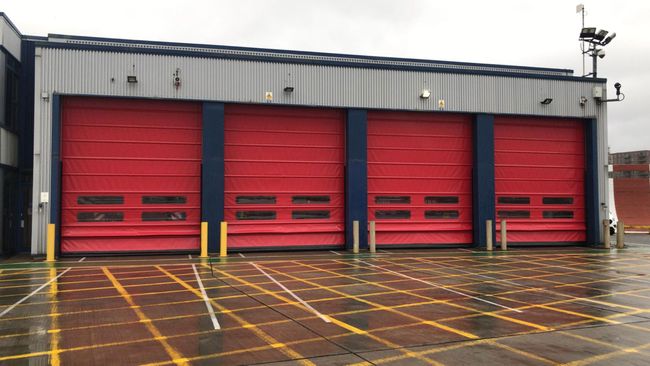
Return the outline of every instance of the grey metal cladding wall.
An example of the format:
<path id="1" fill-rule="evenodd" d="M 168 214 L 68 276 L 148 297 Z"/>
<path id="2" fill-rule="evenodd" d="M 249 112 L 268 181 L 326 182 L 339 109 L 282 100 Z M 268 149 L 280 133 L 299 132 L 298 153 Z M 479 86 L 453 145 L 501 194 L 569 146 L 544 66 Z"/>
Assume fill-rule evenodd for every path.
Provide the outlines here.
<path id="1" fill-rule="evenodd" d="M 594 84 L 586 82 L 449 73 L 422 72 L 260 62 L 206 58 L 197 58 L 43 48 L 43 90 L 58 93 L 181 99 L 212 100 L 249 103 L 264 103 L 265 91 L 272 91 L 274 95 L 273 103 L 321 106 L 413 110 L 437 110 L 437 99 L 445 99 L 447 111 L 497 113 L 579 117 L 596 115 L 596 103 L 588 103 L 584 109 L 577 103 L 580 96 L 590 96 Z M 182 85 L 177 91 L 172 84 L 172 74 L 177 68 L 181 70 Z M 135 85 L 126 83 L 126 76 L 134 64 L 139 83 Z M 295 86 L 294 93 L 283 93 L 283 86 L 289 72 Z M 430 89 L 432 94 L 429 100 L 419 99 L 419 93 L 424 88 Z M 547 97 L 555 99 L 551 105 L 543 106 L 538 102 Z"/>
<path id="2" fill-rule="evenodd" d="M 601 218 L 607 217 L 607 188 L 603 163 L 607 161 L 607 138 L 606 104 L 598 105 L 590 98 L 593 87 L 602 83 L 465 74 L 370 69 L 203 58 L 199 58 L 45 48 L 37 48 L 35 62 L 34 151 L 32 254 L 45 254 L 46 231 L 49 215 L 49 205 L 39 211 L 38 202 L 41 192 L 50 192 L 52 108 L 50 100 L 42 98 L 42 92 L 63 94 L 201 100 L 246 103 L 265 103 L 264 95 L 267 90 L 273 92 L 274 98 L 272 104 L 288 104 L 329 107 L 345 107 L 426 111 L 438 111 L 438 98 L 446 101 L 446 111 L 484 113 L 596 118 L 598 122 L 599 145 L 599 191 L 602 203 Z M 139 83 L 129 85 L 125 79 L 134 64 Z M 283 93 L 283 87 L 290 72 L 295 88 L 294 93 Z M 177 90 L 173 85 L 172 75 L 179 67 L 183 85 Z M 423 88 L 431 89 L 431 98 L 426 101 L 418 97 Z M 578 103 L 581 95 L 590 99 L 583 109 Z M 543 106 L 539 102 L 548 97 L 555 99 L 551 105 Z"/>

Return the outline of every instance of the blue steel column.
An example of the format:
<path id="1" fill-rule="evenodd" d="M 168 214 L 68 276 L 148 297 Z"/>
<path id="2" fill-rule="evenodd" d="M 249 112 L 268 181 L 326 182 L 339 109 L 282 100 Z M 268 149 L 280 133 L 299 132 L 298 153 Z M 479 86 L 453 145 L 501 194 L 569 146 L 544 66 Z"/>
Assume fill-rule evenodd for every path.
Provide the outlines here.
<path id="1" fill-rule="evenodd" d="M 352 249 L 353 243 L 353 221 L 358 220 L 360 233 L 360 248 L 367 248 L 368 244 L 367 221 L 367 214 L 368 210 L 367 205 L 368 190 L 367 183 L 367 110 L 350 109 L 347 111 L 346 126 L 346 141 L 345 192 L 345 205 L 346 249 Z"/>
<path id="2" fill-rule="evenodd" d="M 598 173 L 598 152 L 597 119 L 587 119 L 585 122 L 585 191 L 586 237 L 586 244 L 596 244 L 601 242 L 600 234 L 599 213 Z"/>
<path id="3" fill-rule="evenodd" d="M 493 220 L 493 243 L 496 243 L 495 238 L 495 170 L 494 163 L 495 159 L 494 146 L 494 115 L 479 114 L 475 116 L 473 128 L 473 138 L 474 142 L 473 159 L 473 222 L 474 246 L 482 248 L 486 247 L 486 220 Z"/>
<path id="4" fill-rule="evenodd" d="M 224 217 L 224 103 L 203 102 L 202 115 L 202 130 L 203 135 L 202 144 L 202 185 L 201 183 L 202 203 L 201 208 L 202 221 L 208 223 L 208 251 L 211 253 L 217 253 L 220 249 L 220 223 Z"/>
<path id="5" fill-rule="evenodd" d="M 51 173 L 49 205 L 50 205 L 50 224 L 55 224 L 56 231 L 55 248 L 56 255 L 59 256 L 60 252 L 60 234 L 61 228 L 60 221 L 61 177 L 61 126 L 61 109 L 60 96 L 53 93 L 52 98 L 51 142 Z"/>

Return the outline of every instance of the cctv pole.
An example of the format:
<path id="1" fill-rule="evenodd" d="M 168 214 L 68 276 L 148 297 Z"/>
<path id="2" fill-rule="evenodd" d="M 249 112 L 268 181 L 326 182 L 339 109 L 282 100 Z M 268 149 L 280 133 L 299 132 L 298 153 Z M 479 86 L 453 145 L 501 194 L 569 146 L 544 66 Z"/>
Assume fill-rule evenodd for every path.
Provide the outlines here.
<path id="1" fill-rule="evenodd" d="M 596 52 L 596 48 L 597 47 L 593 46 L 592 56 L 593 60 L 593 64 L 592 69 L 593 69 L 592 76 L 593 78 L 597 78 L 597 60 L 598 56 Z"/>

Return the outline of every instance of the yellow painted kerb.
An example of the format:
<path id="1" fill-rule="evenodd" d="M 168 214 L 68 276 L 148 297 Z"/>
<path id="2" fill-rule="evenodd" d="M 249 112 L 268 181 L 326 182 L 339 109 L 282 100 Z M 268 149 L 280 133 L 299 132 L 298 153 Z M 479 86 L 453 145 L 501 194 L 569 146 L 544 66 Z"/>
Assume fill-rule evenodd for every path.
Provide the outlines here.
<path id="1" fill-rule="evenodd" d="M 200 257 L 203 258 L 207 258 L 208 256 L 208 223 L 206 222 L 201 222 L 201 248 Z"/>
<path id="2" fill-rule="evenodd" d="M 223 220 L 220 224 L 220 257 L 226 257 L 227 255 L 227 222 Z"/>
<path id="3" fill-rule="evenodd" d="M 56 225 L 54 224 L 48 224 L 47 236 L 46 257 L 46 261 L 49 262 L 54 262 L 55 260 L 55 245 Z"/>

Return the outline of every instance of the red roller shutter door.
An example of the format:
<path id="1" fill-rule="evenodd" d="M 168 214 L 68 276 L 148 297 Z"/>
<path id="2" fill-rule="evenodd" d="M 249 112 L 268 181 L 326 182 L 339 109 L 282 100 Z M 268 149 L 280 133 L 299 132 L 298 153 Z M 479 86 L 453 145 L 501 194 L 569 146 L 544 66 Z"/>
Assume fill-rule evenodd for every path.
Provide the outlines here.
<path id="1" fill-rule="evenodd" d="M 225 119 L 225 218 L 228 222 L 229 247 L 240 248 L 325 246 L 341 246 L 344 242 L 344 114 L 338 110 L 268 106 L 227 105 Z"/>
<path id="2" fill-rule="evenodd" d="M 498 220 L 505 219 L 508 223 L 508 241 L 525 243 L 558 242 L 584 242 L 586 238 L 584 186 L 585 163 L 584 126 L 580 120 L 514 117 L 497 117 L 495 121 L 495 171 L 496 207 Z"/>
<path id="3" fill-rule="evenodd" d="M 201 114 L 201 104 L 163 101 L 64 97 L 62 105 L 62 152 L 61 249 L 62 253 L 89 252 L 120 252 L 194 250 L 199 249 L 200 219 Z"/>
<path id="4" fill-rule="evenodd" d="M 368 191 L 369 219 L 377 222 L 377 244 L 472 244 L 472 142 L 471 117 L 464 115 L 431 113 L 384 112 L 377 111 L 368 113 Z"/>

